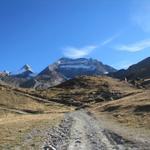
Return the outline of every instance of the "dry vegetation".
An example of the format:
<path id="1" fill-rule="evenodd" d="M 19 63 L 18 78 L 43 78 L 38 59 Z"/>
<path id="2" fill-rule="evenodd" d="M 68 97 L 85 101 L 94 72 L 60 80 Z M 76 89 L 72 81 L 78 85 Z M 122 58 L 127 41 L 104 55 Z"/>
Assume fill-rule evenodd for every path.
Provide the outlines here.
<path id="1" fill-rule="evenodd" d="M 34 149 L 39 149 L 39 143 L 43 141 L 44 135 L 41 133 L 45 133 L 43 131 L 55 125 L 62 119 L 65 112 L 72 111 L 73 109 L 72 107 L 68 107 L 62 104 L 57 103 L 49 101 L 45 101 L 42 99 L 28 95 L 29 91 L 21 89 L 17 89 L 4 85 L 0 85 L 0 139 L 0 149 L 18 149 L 16 148 L 23 149 L 31 149 L 31 147 L 34 147 Z M 35 134 L 30 137 L 25 137 L 29 134 L 33 132 L 33 131 L 37 133 Z"/>
<path id="2" fill-rule="evenodd" d="M 73 109 L 66 106 L 65 105 L 50 101 L 44 101 L 44 99 L 40 99 L 39 97 L 35 97 L 28 94 L 29 92 L 22 89 L 14 89 L 10 87 L 1 85 L 0 88 L 0 110 L 5 110 L 6 114 L 8 112 L 14 112 L 22 114 L 23 112 L 26 113 L 33 114 L 55 112 L 60 112 L 71 111 L 69 110 Z M 1 112 L 0 116 L 2 114 Z"/>
<path id="3" fill-rule="evenodd" d="M 112 116 L 121 123 L 124 123 L 131 126 L 140 127 L 150 129 L 150 121 L 149 117 L 150 113 L 150 94 L 149 90 L 139 89 L 138 89 L 131 84 L 126 83 L 128 82 L 117 80 L 118 79 L 113 79 L 109 77 L 95 77 L 81 76 L 83 77 L 78 77 L 76 78 L 63 83 L 53 88 L 49 88 L 48 90 L 42 91 L 32 91 L 35 95 L 40 93 L 40 97 L 41 96 L 50 100 L 56 100 L 61 103 L 72 104 L 73 106 L 73 101 L 78 102 L 80 102 L 79 105 L 85 105 L 89 107 L 96 107 L 96 111 L 106 113 Z M 70 103 L 68 102 L 71 101 Z"/>
<path id="4" fill-rule="evenodd" d="M 150 130 L 150 91 L 148 90 L 143 91 L 143 92 L 128 96 L 115 101 L 112 101 L 104 103 L 99 106 L 94 108 L 95 112 L 99 112 L 101 115 L 103 114 L 107 115 L 106 114 L 113 117 L 113 119 L 117 120 L 117 121 L 126 125 L 129 126 L 136 128 L 144 128 Z"/>
<path id="5" fill-rule="evenodd" d="M 6 116 L 8 117 L 2 118 L 0 120 L 0 149 L 4 150 L 8 149 L 12 149 L 13 150 L 18 148 L 19 149 L 30 149 L 32 148 L 37 149 L 35 148 L 39 149 L 39 146 L 41 142 L 42 144 L 45 135 L 44 134 L 44 130 L 46 130 L 51 127 L 59 123 L 59 121 L 63 118 L 63 114 L 56 114 L 52 113 L 54 114 L 48 114 L 30 115 L 14 115 L 10 114 Z M 35 132 L 33 135 L 32 132 Z"/>
<path id="6" fill-rule="evenodd" d="M 140 92 L 142 90 L 139 90 L 128 84 L 124 82 L 120 82 L 119 80 L 110 78 L 108 77 L 94 77 L 82 76 L 84 77 L 79 77 L 65 82 L 59 85 L 54 88 L 49 88 L 48 90 L 44 91 L 34 91 L 33 93 L 37 96 L 40 92 L 40 96 L 52 100 L 58 100 L 58 103 L 60 100 L 60 103 L 64 103 L 65 100 L 68 100 L 69 105 L 70 104 L 69 101 L 70 99 L 73 100 L 86 104 L 95 103 L 95 102 L 99 102 L 116 99 L 129 95 Z"/>
<path id="7" fill-rule="evenodd" d="M 93 111 L 100 115 L 106 115 L 119 122 L 125 124 L 129 126 L 141 128 L 150 129 L 150 91 L 148 90 L 138 89 L 129 84 L 128 83 L 107 77 L 90 77 L 84 76 L 82 77 L 78 77 L 63 83 L 55 87 L 44 90 L 24 89 L 20 89 L 11 87 L 4 85 L 0 85 L 0 145 L 0 149 L 14 149 L 14 147 L 24 149 L 29 149 L 33 147 L 38 150 L 38 146 L 44 137 L 43 132 L 41 132 L 54 125 L 58 123 L 62 118 L 64 113 L 74 110 L 75 107 L 71 106 L 87 106 Z M 24 138 L 33 131 L 37 133 L 30 138 Z"/>
<path id="8" fill-rule="evenodd" d="M 44 97 L 50 99 L 55 99 L 63 103 L 66 103 L 70 101 L 77 101 L 82 103 L 80 104 L 84 104 L 89 107 L 94 107 L 97 112 L 108 114 L 121 123 L 123 123 L 129 126 L 140 127 L 148 129 L 150 129 L 150 95 L 150 91 L 148 90 L 143 89 L 139 89 L 128 83 L 124 81 L 120 81 L 116 79 L 113 79 L 109 77 L 92 77 L 85 76 L 81 77 L 78 77 L 74 79 L 70 80 L 59 85 L 54 88 L 51 88 L 46 91 L 40 91 L 40 94 Z"/>

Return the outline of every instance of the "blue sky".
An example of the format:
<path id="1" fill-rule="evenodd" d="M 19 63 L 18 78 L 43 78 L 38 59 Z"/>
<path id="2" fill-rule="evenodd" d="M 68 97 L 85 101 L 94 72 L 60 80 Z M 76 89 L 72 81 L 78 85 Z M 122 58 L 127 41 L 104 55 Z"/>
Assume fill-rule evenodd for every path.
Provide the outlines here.
<path id="1" fill-rule="evenodd" d="M 90 57 L 95 58 L 105 63 L 113 66 L 117 68 L 124 68 L 145 58 L 150 56 L 150 0 L 0 0 L 0 70 L 5 70 L 14 71 L 20 68 L 27 63 L 31 65 L 36 72 L 38 72 L 61 57 L 69 57 L 73 58 L 86 57 Z"/>

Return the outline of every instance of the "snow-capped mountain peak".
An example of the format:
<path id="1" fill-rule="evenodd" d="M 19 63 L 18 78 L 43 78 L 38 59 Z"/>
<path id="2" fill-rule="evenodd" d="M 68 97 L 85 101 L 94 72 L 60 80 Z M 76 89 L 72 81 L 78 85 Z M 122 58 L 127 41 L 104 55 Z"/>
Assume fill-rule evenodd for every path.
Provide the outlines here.
<path id="1" fill-rule="evenodd" d="M 33 71 L 30 65 L 26 64 L 22 67 L 20 67 L 22 68 L 17 71 L 13 72 L 12 71 L 12 75 L 16 77 L 23 78 L 29 78 L 37 75 L 33 72 Z"/>
<path id="2" fill-rule="evenodd" d="M 106 72 L 114 72 L 115 70 L 115 69 L 109 66 L 105 65 L 101 62 L 95 59 L 89 58 L 80 58 L 76 59 L 66 58 L 62 58 L 57 61 L 57 62 L 53 64 L 48 66 L 49 71 L 51 72 L 53 71 L 57 72 L 63 76 L 68 79 L 70 78 L 74 78 L 75 76 L 86 75 L 99 75 L 106 74 Z M 47 73 L 48 71 L 48 70 L 46 71 Z M 44 72 L 45 74 L 45 70 Z M 41 73 L 43 74 L 43 72 Z"/>
<path id="3" fill-rule="evenodd" d="M 31 66 L 27 64 L 26 64 L 20 69 L 24 72 L 26 71 L 30 71 L 33 72 Z"/>

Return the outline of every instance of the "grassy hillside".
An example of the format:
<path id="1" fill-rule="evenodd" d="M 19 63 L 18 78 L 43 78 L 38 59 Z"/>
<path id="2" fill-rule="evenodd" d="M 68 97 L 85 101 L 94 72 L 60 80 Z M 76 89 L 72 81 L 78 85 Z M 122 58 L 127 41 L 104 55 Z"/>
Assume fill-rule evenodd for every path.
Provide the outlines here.
<path id="1" fill-rule="evenodd" d="M 150 129 L 150 90 L 139 89 L 135 87 L 131 84 L 115 79 L 108 77 L 96 77 L 82 76 L 65 82 L 57 86 L 50 88 L 46 90 L 24 89 L 14 88 L 7 85 L 0 85 L 0 134 L 1 132 L 0 141 L 1 149 L 12 149 L 16 146 L 16 148 L 27 149 L 33 147 L 38 149 L 38 143 L 44 138 L 43 131 L 52 126 L 57 124 L 62 119 L 65 112 L 70 112 L 76 108 L 81 109 L 79 108 L 87 107 L 91 110 L 99 114 L 104 114 L 109 116 L 121 123 L 125 124 L 130 126 L 139 127 Z M 36 134 L 32 135 L 31 139 L 25 138 L 27 135 L 36 131 Z"/>
<path id="2" fill-rule="evenodd" d="M 33 147 L 38 149 L 38 143 L 43 141 L 44 135 L 41 134 L 43 131 L 52 126 L 57 124 L 63 118 L 64 112 L 72 111 L 72 107 L 68 107 L 62 104 L 59 104 L 54 102 L 44 101 L 44 99 L 40 99 L 39 97 L 35 97 L 28 94 L 27 95 L 27 91 L 22 89 L 18 89 L 4 85 L 0 85 L 0 139 L 0 149 L 30 149 Z M 31 136 L 32 141 L 28 142 L 27 143 L 28 139 L 26 136 L 31 135 L 29 134 L 33 132 L 34 129 L 37 133 Z M 36 141 L 36 144 L 33 143 Z"/>
<path id="3" fill-rule="evenodd" d="M 71 105 L 80 106 L 81 104 L 86 105 L 91 105 L 91 103 L 97 103 L 105 101 L 115 100 L 126 96 L 131 95 L 135 93 L 138 93 L 142 90 L 132 87 L 134 86 L 127 84 L 129 83 L 122 82 L 116 79 L 114 79 L 107 77 L 94 77 L 82 76 L 84 77 L 79 77 L 65 82 L 53 88 L 49 88 L 48 90 L 34 91 L 30 92 L 34 95 L 39 95 L 39 93 L 41 97 L 44 98 L 62 103 L 64 103 L 68 105 Z"/>
<path id="4" fill-rule="evenodd" d="M 145 128 L 150 129 L 150 91 L 148 90 L 144 90 L 146 91 L 122 98 L 116 101 L 107 102 L 102 104 L 99 106 L 94 108 L 96 112 L 100 112 L 102 114 L 106 114 L 110 115 L 116 120 L 129 126 L 137 127 L 141 127 Z"/>
<path id="5" fill-rule="evenodd" d="M 8 86 L 0 85 L 0 109 L 9 112 L 9 109 L 11 113 L 13 111 L 17 113 L 17 110 L 19 115 L 19 111 L 22 112 L 32 114 L 45 113 L 57 111 L 56 112 L 62 111 L 68 109 L 68 108 L 61 104 L 59 104 L 55 102 L 48 101 L 44 101 L 44 99 L 40 99 L 39 97 L 32 96 L 28 94 L 29 92 L 25 91 L 27 90 L 13 88 Z M 61 108 L 63 109 L 60 109 Z"/>

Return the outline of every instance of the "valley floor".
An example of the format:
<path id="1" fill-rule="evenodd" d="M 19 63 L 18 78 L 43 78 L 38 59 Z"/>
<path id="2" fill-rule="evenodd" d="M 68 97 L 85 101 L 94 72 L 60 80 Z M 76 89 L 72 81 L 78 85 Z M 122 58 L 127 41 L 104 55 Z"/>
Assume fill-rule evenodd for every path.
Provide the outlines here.
<path id="1" fill-rule="evenodd" d="M 150 90 L 138 89 L 127 83 L 107 77 L 78 77 L 80 78 L 73 79 L 61 84 L 56 87 L 50 88 L 46 90 L 20 89 L 4 85 L 0 85 L 0 150 L 150 150 Z"/>

